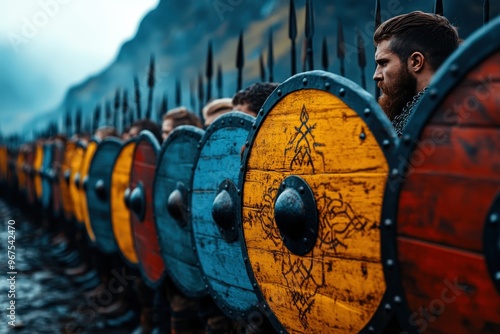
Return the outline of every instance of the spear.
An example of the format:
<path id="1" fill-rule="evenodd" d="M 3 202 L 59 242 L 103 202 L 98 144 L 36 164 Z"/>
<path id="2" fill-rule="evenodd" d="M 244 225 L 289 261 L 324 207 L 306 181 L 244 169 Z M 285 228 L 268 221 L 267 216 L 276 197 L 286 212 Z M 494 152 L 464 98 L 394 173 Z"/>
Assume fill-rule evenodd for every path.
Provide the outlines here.
<path id="1" fill-rule="evenodd" d="M 167 113 L 168 107 L 168 103 L 166 94 L 164 94 L 163 97 L 161 106 L 159 110 L 158 119 L 161 124 L 163 116 L 164 115 Z"/>
<path id="2" fill-rule="evenodd" d="M 312 4 L 312 0 L 306 0 L 306 21 L 305 25 L 306 39 L 306 53 L 308 61 L 308 70 L 314 70 L 313 52 L 313 47 L 314 25 L 314 16 Z"/>
<path id="3" fill-rule="evenodd" d="M 207 81 L 206 83 L 207 87 L 206 89 L 207 97 L 206 95 L 207 102 L 211 100 L 212 94 L 211 89 L 212 91 L 212 87 L 213 67 L 213 58 L 212 41 L 210 41 L 208 45 L 207 59 L 206 68 L 206 77 Z"/>
<path id="4" fill-rule="evenodd" d="M 75 130 L 76 134 L 80 134 L 82 129 L 82 111 L 81 106 L 77 111 L 76 115 L 75 124 Z"/>
<path id="5" fill-rule="evenodd" d="M 269 41 L 268 60 L 269 80 L 270 82 L 274 82 L 274 77 L 273 70 L 274 64 L 273 45 L 273 37 L 272 28 L 269 33 Z"/>
<path id="6" fill-rule="evenodd" d="M 124 132 L 127 127 L 126 121 L 127 123 L 128 104 L 128 94 L 127 89 L 124 89 L 122 99 L 122 133 Z"/>
<path id="7" fill-rule="evenodd" d="M 434 13 L 441 16 L 444 16 L 443 5 L 443 4 L 442 0 L 436 0 L 435 2 L 434 9 Z"/>
<path id="8" fill-rule="evenodd" d="M 374 20 L 375 28 L 373 29 L 377 30 L 377 29 L 380 25 L 382 21 L 381 20 L 381 11 L 380 0 L 376 0 L 375 9 L 375 18 Z"/>
<path id="9" fill-rule="evenodd" d="M 150 62 L 150 64 L 148 74 L 148 86 L 149 90 L 148 99 L 148 103 L 146 111 L 146 115 L 145 118 L 147 119 L 151 119 L 152 113 L 153 94 L 155 81 L 155 60 L 154 55 L 151 55 Z"/>
<path id="10" fill-rule="evenodd" d="M 200 72 L 198 76 L 198 92 L 199 110 L 201 115 L 201 111 L 204 105 L 204 95 L 203 80 L 203 76 L 201 72 Z"/>
<path id="11" fill-rule="evenodd" d="M 106 101 L 105 104 L 105 124 L 106 126 L 110 124 L 111 124 L 112 118 L 111 120 L 112 114 L 112 110 L 110 101 Z"/>
<path id="12" fill-rule="evenodd" d="M 93 118 L 93 125 L 92 132 L 95 133 L 99 126 L 99 123 L 101 115 L 101 107 L 99 103 L 98 103 L 95 108 Z"/>
<path id="13" fill-rule="evenodd" d="M 176 83 L 175 98 L 176 105 L 179 106 L 181 105 L 182 98 L 181 93 L 181 84 L 179 79 L 176 79 Z"/>
<path id="14" fill-rule="evenodd" d="M 141 95 L 139 85 L 139 81 L 137 76 L 134 76 L 134 86 L 135 92 L 136 112 L 136 118 L 134 119 L 138 120 L 142 118 L 141 103 Z"/>
<path id="15" fill-rule="evenodd" d="M 191 109 L 194 110 L 196 109 L 196 105 L 195 90 L 195 80 L 191 79 L 189 85 L 190 97 L 190 101 Z"/>
<path id="16" fill-rule="evenodd" d="M 483 7 L 483 25 L 487 24 L 489 22 L 490 16 L 490 1 L 488 0 L 484 0 Z"/>
<path id="17" fill-rule="evenodd" d="M 262 53 L 261 52 L 259 59 L 260 70 L 260 74 L 261 82 L 265 82 L 266 80 L 266 74 L 264 62 Z"/>
<path id="18" fill-rule="evenodd" d="M 302 67 L 302 72 L 305 72 L 306 70 L 306 66 L 307 54 L 306 56 L 307 42 L 305 38 L 302 41 L 301 59 Z"/>
<path id="19" fill-rule="evenodd" d="M 380 0 L 376 0 L 375 8 L 375 12 L 374 27 L 375 31 L 377 30 L 381 23 L 381 11 Z M 376 97 L 377 101 L 380 96 L 380 89 L 377 84 L 377 82 L 375 82 L 375 99 Z"/>
<path id="20" fill-rule="evenodd" d="M 113 122 L 115 129 L 118 129 L 119 125 L 119 121 L 120 111 L 119 113 L 120 105 L 120 92 L 119 88 L 117 88 L 115 93 L 114 106 L 114 115 L 113 113 L 114 118 L 114 122 Z"/>
<path id="21" fill-rule="evenodd" d="M 322 49 L 322 67 L 324 71 L 328 71 L 329 64 L 329 60 L 327 46 L 327 42 L 326 37 L 323 38 Z"/>
<path id="22" fill-rule="evenodd" d="M 223 75 L 222 66 L 219 62 L 217 70 L 217 82 L 218 94 L 219 98 L 222 98 L 223 96 Z"/>
<path id="23" fill-rule="evenodd" d="M 361 70 L 361 84 L 364 89 L 366 89 L 366 80 L 365 76 L 366 60 L 364 41 L 358 29 L 357 47 L 358 55 L 358 64 Z"/>
<path id="24" fill-rule="evenodd" d="M 289 17 L 289 38 L 291 41 L 291 74 L 292 76 L 296 74 L 297 73 L 296 64 L 296 45 L 297 29 L 296 14 L 295 9 L 294 0 L 290 0 Z"/>
<path id="25" fill-rule="evenodd" d="M 338 22 L 338 26 L 337 35 L 338 33 L 337 42 L 337 57 L 339 58 L 340 64 L 340 75 L 344 77 L 345 77 L 345 46 L 343 30 L 343 26 L 339 18 Z"/>
<path id="26" fill-rule="evenodd" d="M 69 138 L 70 134 L 71 136 L 72 126 L 71 111 L 68 107 L 66 110 L 65 122 L 65 126 L 66 134 Z"/>
<path id="27" fill-rule="evenodd" d="M 243 31 L 241 31 L 239 37 L 238 45 L 237 50 L 236 66 L 237 68 L 237 91 L 241 90 L 242 88 L 242 73 L 244 65 L 244 57 L 243 36 Z"/>

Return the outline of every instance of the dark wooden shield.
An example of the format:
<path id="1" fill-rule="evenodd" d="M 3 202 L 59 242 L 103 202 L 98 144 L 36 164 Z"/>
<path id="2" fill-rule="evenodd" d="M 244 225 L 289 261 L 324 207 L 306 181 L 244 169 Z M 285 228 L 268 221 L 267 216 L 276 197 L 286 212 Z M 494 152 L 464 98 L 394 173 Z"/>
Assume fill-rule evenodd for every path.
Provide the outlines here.
<path id="1" fill-rule="evenodd" d="M 88 173 L 96 150 L 99 144 L 99 140 L 93 139 L 87 144 L 82 161 L 80 165 L 79 174 L 78 180 L 75 180 L 79 195 L 81 209 L 82 219 L 88 236 L 92 242 L 95 241 L 95 236 L 92 227 L 89 214 L 89 207 L 87 199 L 87 188 L 84 186 L 85 180 L 88 180 Z"/>
<path id="2" fill-rule="evenodd" d="M 160 244 L 161 253 L 164 260 L 167 272 L 179 289 L 189 296 L 198 297 L 206 293 L 205 284 L 192 238 L 192 225 L 189 220 L 188 190 L 190 186 L 194 166 L 198 152 L 197 148 L 204 131 L 192 126 L 180 126 L 173 131 L 162 146 L 156 170 L 154 184 L 154 212 Z"/>
<path id="3" fill-rule="evenodd" d="M 36 200 L 35 188 L 34 181 L 34 169 L 33 165 L 34 161 L 35 153 L 34 145 L 30 145 L 25 146 L 19 153 L 18 158 L 18 163 L 20 172 L 18 175 L 20 189 L 26 193 L 27 200 L 30 205 L 34 205 Z"/>
<path id="4" fill-rule="evenodd" d="M 74 213 L 72 196 L 70 191 L 71 175 L 71 169 L 72 159 L 76 149 L 76 142 L 72 141 L 67 141 L 64 150 L 64 161 L 61 170 L 62 175 L 59 176 L 61 191 L 61 195 L 64 217 L 68 222 L 72 221 L 74 217 Z"/>
<path id="5" fill-rule="evenodd" d="M 88 178 L 84 181 L 89 212 L 90 223 L 94 238 L 89 234 L 90 238 L 102 252 L 110 254 L 118 251 L 118 247 L 113 232 L 111 217 L 111 206 L 110 202 L 111 196 L 111 180 L 114 163 L 121 149 L 121 141 L 114 138 L 105 138 L 98 146 L 94 154 L 88 173 Z"/>
<path id="6" fill-rule="evenodd" d="M 382 231 L 384 248 L 383 252 L 386 276 L 392 299 L 398 302 L 397 311 L 400 323 L 407 332 L 418 333 L 425 331 L 437 333 L 500 333 L 500 163 L 500 114 L 499 110 L 500 82 L 500 45 L 498 37 L 500 19 L 496 19 L 470 37 L 441 67 L 410 121 L 395 159 L 398 167 L 388 185 L 383 215 L 386 223 Z"/>
<path id="7" fill-rule="evenodd" d="M 238 235 L 241 228 L 240 190 L 237 188 L 242 156 L 248 134 L 256 118 L 237 112 L 232 112 L 219 117 L 207 130 L 201 142 L 198 158 L 196 162 L 193 178 L 191 201 L 191 219 L 193 226 L 193 234 L 200 264 L 211 295 L 222 310 L 230 317 L 245 317 L 250 313 L 257 310 L 258 299 L 251 281 L 246 269 L 246 264 L 240 243 L 243 239 Z"/>
<path id="8" fill-rule="evenodd" d="M 125 202 L 125 196 L 130 190 L 130 178 L 134 152 L 137 140 L 131 139 L 123 144 L 113 164 L 113 168 L 111 178 L 111 216 L 113 233 L 118 247 L 123 258 L 130 266 L 134 267 L 138 265 L 138 257 L 135 249 L 131 221 L 131 212 Z"/>
<path id="9" fill-rule="evenodd" d="M 35 196 L 37 201 L 41 201 L 43 188 L 42 181 L 42 174 L 43 158 L 44 152 L 43 145 L 41 141 L 40 141 L 35 144 L 34 149 L 33 172 L 34 187 L 35 191 Z"/>
<path id="10" fill-rule="evenodd" d="M 294 76 L 279 86 L 266 101 L 249 136 L 249 146 L 245 151 L 239 183 L 241 191 L 244 246 L 248 259 L 248 268 L 259 291 L 263 310 L 271 309 L 270 319 L 277 330 L 304 333 L 335 332 L 382 332 L 391 316 L 390 308 L 385 307 L 387 300 L 380 246 L 380 225 L 384 190 L 390 167 L 388 160 L 398 142 L 392 126 L 372 96 L 354 83 L 337 75 L 321 71 L 313 71 Z"/>
<path id="11" fill-rule="evenodd" d="M 80 141 L 78 141 L 70 161 L 70 169 L 69 190 L 71 197 L 73 205 L 72 206 L 74 217 L 76 221 L 80 226 L 84 226 L 84 216 L 82 210 L 82 205 L 81 201 L 82 197 L 79 189 L 80 185 L 80 168 L 85 155 L 86 144 Z"/>
<path id="12" fill-rule="evenodd" d="M 62 168 L 64 161 L 64 152 L 65 146 L 63 142 L 57 139 L 54 144 L 54 149 L 53 154 L 54 154 L 50 177 L 52 182 L 52 212 L 53 216 L 57 218 L 60 217 L 63 211 L 62 200 L 61 182 L 63 177 Z"/>
<path id="13" fill-rule="evenodd" d="M 141 132 L 134 152 L 132 169 L 130 180 L 130 189 L 129 204 L 132 212 L 131 217 L 135 248 L 139 259 L 139 266 L 145 282 L 150 286 L 154 288 L 161 283 L 165 273 L 165 265 L 161 255 L 157 230 L 154 220 L 153 207 L 153 187 L 157 157 L 160 149 L 160 145 L 152 133 L 146 130 Z"/>
<path id="14" fill-rule="evenodd" d="M 52 196 L 52 181 L 51 176 L 52 172 L 53 152 L 54 147 L 53 143 L 47 142 L 43 145 L 43 159 L 41 168 L 42 184 L 42 195 L 41 200 L 42 208 L 47 211 L 51 210 Z"/>

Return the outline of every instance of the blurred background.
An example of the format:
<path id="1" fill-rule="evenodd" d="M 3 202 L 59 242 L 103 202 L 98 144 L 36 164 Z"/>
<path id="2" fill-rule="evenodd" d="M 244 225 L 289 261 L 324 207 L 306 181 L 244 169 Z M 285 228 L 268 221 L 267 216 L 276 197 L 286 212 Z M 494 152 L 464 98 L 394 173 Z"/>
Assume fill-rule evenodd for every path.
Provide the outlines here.
<path id="1" fill-rule="evenodd" d="M 28 141 L 54 121 L 61 129 L 66 112 L 74 117 L 76 110 L 81 110 L 84 120 L 89 119 L 97 106 L 104 108 L 106 102 L 112 104 L 118 89 L 122 101 L 126 89 L 130 113 L 135 111 L 134 76 L 138 78 L 142 108 L 146 107 L 148 95 L 148 68 L 152 54 L 155 58 L 154 116 L 165 98 L 170 109 L 179 102 L 198 112 L 200 107 L 197 89 L 200 75 L 205 77 L 208 45 L 212 41 L 214 70 L 212 81 L 213 96 L 217 97 L 216 72 L 219 65 L 222 70 L 222 95 L 230 97 L 236 92 L 236 53 L 239 33 L 243 32 L 245 62 L 243 76 L 243 87 L 261 79 L 260 56 L 267 67 L 270 30 L 273 36 L 274 81 L 282 82 L 291 75 L 290 40 L 288 36 L 289 0 L 68 0 L 2 0 L 0 4 L 0 136 L 18 135 Z M 345 44 L 345 77 L 361 84 L 361 69 L 358 63 L 358 35 L 363 40 L 366 56 L 366 89 L 373 94 L 375 86 L 371 78 L 374 70 L 374 50 L 371 38 L 373 33 L 375 0 L 313 0 L 315 30 L 313 40 L 315 69 L 323 69 L 322 50 L 323 40 L 326 40 L 328 70 L 335 73 L 341 71 L 337 48 L 339 21 L 343 29 Z M 483 0 L 444 0 L 444 15 L 457 27 L 462 38 L 466 38 L 482 25 Z M 414 10 L 433 11 L 435 0 L 381 0 L 382 20 Z M 302 71 L 302 63 L 306 0 L 295 0 L 297 20 L 297 70 Z M 497 16 L 500 11 L 500 2 L 492 0 L 490 9 L 491 17 Z M 181 95 L 176 98 L 176 85 L 180 86 Z M 266 66 L 266 81 L 270 78 Z"/>

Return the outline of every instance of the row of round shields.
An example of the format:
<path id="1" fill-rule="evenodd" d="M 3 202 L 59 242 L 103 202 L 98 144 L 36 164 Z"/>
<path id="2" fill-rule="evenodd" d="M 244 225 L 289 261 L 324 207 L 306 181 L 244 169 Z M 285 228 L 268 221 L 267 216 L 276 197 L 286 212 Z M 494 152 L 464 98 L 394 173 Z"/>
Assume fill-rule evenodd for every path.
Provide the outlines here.
<path id="1" fill-rule="evenodd" d="M 200 297 L 208 293 L 229 317 L 259 326 L 265 316 L 278 331 L 295 333 L 342 332 L 384 332 L 395 315 L 404 331 L 415 333 L 424 331 L 464 333 L 496 332 L 500 325 L 500 201 L 500 138 L 497 100 L 499 64 L 498 43 L 494 33 L 500 24 L 497 20 L 471 38 L 440 70 L 410 122 L 408 131 L 400 141 L 373 97 L 351 81 L 333 74 L 317 71 L 298 74 L 280 85 L 270 96 L 256 118 L 235 112 L 220 117 L 205 131 L 189 126 L 177 127 L 162 146 L 146 131 L 133 141 L 122 144 L 114 140 L 105 140 L 97 147 L 89 171 L 87 188 L 90 222 L 97 246 L 108 254 L 119 251 L 129 264 L 137 265 L 149 286 L 158 287 L 167 273 L 186 295 Z"/>

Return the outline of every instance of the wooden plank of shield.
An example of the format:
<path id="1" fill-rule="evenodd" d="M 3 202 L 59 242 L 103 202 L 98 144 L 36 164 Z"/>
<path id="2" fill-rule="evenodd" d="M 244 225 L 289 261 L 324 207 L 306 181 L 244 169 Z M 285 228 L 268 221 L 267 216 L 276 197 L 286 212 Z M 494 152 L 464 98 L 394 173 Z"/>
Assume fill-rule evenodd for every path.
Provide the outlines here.
<path id="1" fill-rule="evenodd" d="M 36 200 L 41 201 L 42 195 L 42 178 L 41 174 L 43 161 L 43 153 L 44 155 L 43 145 L 41 142 L 37 142 L 35 145 L 34 159 L 33 163 L 34 177 L 34 184 L 35 194 Z"/>
<path id="2" fill-rule="evenodd" d="M 53 161 L 53 147 L 54 149 L 53 143 L 47 142 L 42 145 L 43 151 L 43 159 L 41 168 L 42 186 L 42 191 L 41 204 L 43 209 L 47 211 L 50 209 L 52 196 L 52 183 L 50 177 L 52 161 Z"/>
<path id="3" fill-rule="evenodd" d="M 75 149 L 72 156 L 70 160 L 70 167 L 69 190 L 73 205 L 72 204 L 73 214 L 77 224 L 83 225 L 84 224 L 80 193 L 78 187 L 79 182 L 80 184 L 80 175 L 79 171 L 85 154 L 86 146 L 83 142 L 79 141 L 76 144 Z"/>
<path id="4" fill-rule="evenodd" d="M 131 139 L 123 144 L 114 162 L 111 177 L 111 196 L 110 194 L 111 215 L 113 234 L 121 254 L 126 263 L 133 267 L 137 266 L 138 262 L 138 257 L 134 245 L 131 221 L 131 212 L 125 202 L 126 191 L 130 191 L 130 175 L 132 167 L 133 156 L 136 144 L 136 139 Z"/>
<path id="5" fill-rule="evenodd" d="M 60 178 L 61 195 L 64 218 L 69 222 L 73 219 L 74 215 L 73 202 L 72 196 L 70 190 L 71 168 L 72 159 L 76 148 L 76 142 L 72 141 L 67 141 L 64 150 L 64 161 L 61 170 L 62 174 Z"/>
<path id="6" fill-rule="evenodd" d="M 62 195 L 61 184 L 63 176 L 62 173 L 62 166 L 64 162 L 64 149 L 65 147 L 63 142 L 56 139 L 54 146 L 54 156 L 52 166 L 52 212 L 54 217 L 58 218 L 61 216 L 63 208 L 62 205 Z"/>
<path id="7" fill-rule="evenodd" d="M 199 297 L 206 294 L 205 284 L 192 237 L 192 225 L 189 219 L 190 207 L 188 203 L 189 190 L 192 178 L 193 170 L 197 155 L 197 148 L 204 132 L 194 126 L 178 126 L 169 136 L 163 144 L 159 156 L 155 176 L 153 193 L 154 201 L 154 215 L 160 244 L 161 254 L 165 262 L 166 269 L 170 277 L 179 289 L 185 294 L 192 297 Z"/>
<path id="8" fill-rule="evenodd" d="M 84 184 L 88 204 L 90 229 L 93 233 L 94 238 L 91 239 L 102 252 L 110 254 L 114 253 L 118 251 L 118 247 L 113 233 L 111 211 L 111 180 L 114 163 L 121 149 L 121 143 L 118 139 L 112 138 L 105 138 L 98 146 L 94 154 L 88 173 L 88 177 Z M 128 224 L 125 220 L 121 224 Z M 121 200 L 123 201 L 123 195 Z"/>
<path id="9" fill-rule="evenodd" d="M 400 303 L 397 312 L 400 323 L 408 333 L 418 333 L 423 331 L 463 333 L 500 332 L 500 238 L 500 115 L 498 107 L 498 97 L 500 93 L 500 45 L 498 38 L 499 18 L 470 37 L 441 67 L 409 122 L 400 147 L 395 157 L 395 177 L 390 180 L 386 191 L 383 215 L 388 224 L 382 230 L 385 271 L 392 298 Z M 397 222 L 397 229 L 393 228 L 392 222 Z"/>
<path id="10" fill-rule="evenodd" d="M 249 314 L 257 311 L 258 299 L 247 271 L 245 261 L 240 243 L 243 239 L 238 235 L 241 228 L 240 192 L 237 187 L 242 155 L 248 135 L 255 118 L 238 112 L 232 112 L 219 117 L 206 131 L 199 148 L 199 154 L 195 167 L 193 178 L 191 203 L 191 218 L 193 226 L 193 234 L 199 260 L 211 295 L 222 310 L 230 317 L 245 317 Z"/>
<path id="11" fill-rule="evenodd" d="M 342 77 L 323 71 L 312 71 L 293 76 L 278 87 L 266 101 L 249 136 L 249 148 L 245 151 L 239 183 L 242 194 L 243 235 L 249 268 L 258 287 L 263 309 L 269 308 L 272 312 L 269 316 L 276 330 L 297 333 L 317 333 L 334 330 L 339 333 L 382 332 L 391 317 L 390 309 L 386 308 L 387 300 L 381 253 L 380 225 L 383 195 L 390 166 L 388 160 L 398 142 L 394 130 L 373 97 L 353 82 Z"/>
<path id="12" fill-rule="evenodd" d="M 96 150 L 99 144 L 99 142 L 93 139 L 88 143 L 84 153 L 84 155 L 80 165 L 79 172 L 79 178 L 75 180 L 80 202 L 80 207 L 82 218 L 82 223 L 84 224 L 87 235 L 91 241 L 95 241 L 95 237 L 94 232 L 91 225 L 89 213 L 89 206 L 88 206 L 86 190 L 84 186 L 84 182 L 87 178 L 88 181 L 88 172 Z"/>
<path id="13" fill-rule="evenodd" d="M 165 265 L 161 255 L 157 231 L 154 219 L 152 194 L 157 158 L 160 148 L 158 141 L 150 131 L 145 130 L 140 133 L 134 153 L 130 181 L 130 188 L 129 205 L 131 209 L 131 220 L 135 247 L 139 260 L 139 267 L 145 281 L 150 287 L 155 288 L 161 283 L 165 273 Z"/>

